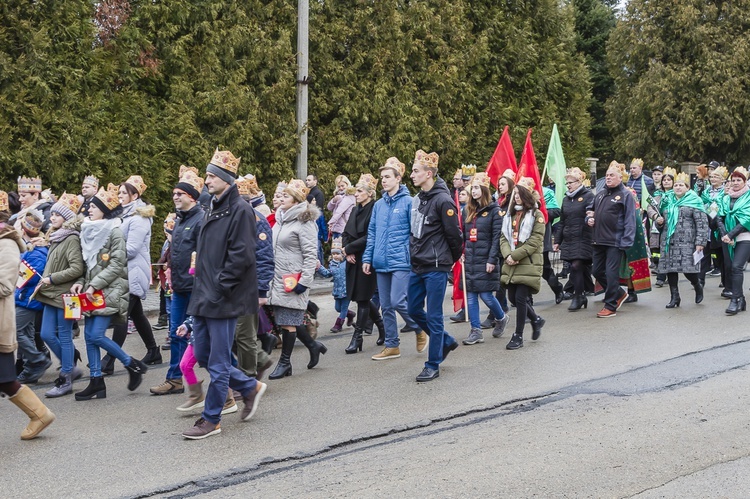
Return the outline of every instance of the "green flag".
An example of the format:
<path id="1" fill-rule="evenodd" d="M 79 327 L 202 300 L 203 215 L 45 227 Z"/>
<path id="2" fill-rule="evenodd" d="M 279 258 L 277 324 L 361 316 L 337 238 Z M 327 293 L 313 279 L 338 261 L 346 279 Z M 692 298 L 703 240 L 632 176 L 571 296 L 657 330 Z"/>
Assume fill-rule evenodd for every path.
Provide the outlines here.
<path id="1" fill-rule="evenodd" d="M 649 199 L 652 197 L 648 191 L 645 181 L 646 176 L 642 174 L 641 177 L 641 209 L 645 211 L 648 205 Z"/>
<path id="2" fill-rule="evenodd" d="M 547 175 L 555 183 L 555 195 L 558 205 L 561 205 L 563 197 L 566 191 L 565 179 L 566 171 L 566 165 L 556 123 L 554 124 L 547 154 L 545 161 L 545 165 L 544 169 Z"/>

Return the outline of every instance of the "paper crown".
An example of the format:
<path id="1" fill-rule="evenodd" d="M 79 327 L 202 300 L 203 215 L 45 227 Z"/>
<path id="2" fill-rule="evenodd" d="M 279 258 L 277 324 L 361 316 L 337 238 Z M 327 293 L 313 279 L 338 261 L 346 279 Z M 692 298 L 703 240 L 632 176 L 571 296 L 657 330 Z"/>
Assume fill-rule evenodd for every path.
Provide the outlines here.
<path id="1" fill-rule="evenodd" d="M 275 193 L 279 193 L 284 191 L 286 189 L 287 185 L 287 183 L 282 181 L 278 183 L 276 189 L 275 188 Z"/>
<path id="2" fill-rule="evenodd" d="M 586 174 L 581 169 L 577 167 L 574 167 L 566 170 L 565 178 L 573 178 L 577 180 L 578 182 L 582 182 L 586 177 Z"/>
<path id="3" fill-rule="evenodd" d="M 476 165 L 474 164 L 462 164 L 461 168 L 462 178 L 463 176 L 466 180 L 466 177 L 470 177 L 476 174 Z"/>
<path id="4" fill-rule="evenodd" d="M 515 173 L 512 169 L 508 168 L 503 172 L 502 176 L 515 182 Z"/>
<path id="5" fill-rule="evenodd" d="M 235 182 L 237 186 L 238 191 L 239 195 L 244 196 L 249 196 L 251 192 L 250 187 L 250 182 L 244 177 L 238 177 Z"/>
<path id="6" fill-rule="evenodd" d="M 748 178 L 748 170 L 742 166 L 737 166 L 733 171 L 731 175 L 732 176 L 741 175 L 746 181 Z"/>
<path id="7" fill-rule="evenodd" d="M 627 182 L 629 175 L 624 164 L 619 163 L 614 159 L 609 165 L 607 171 L 611 169 L 616 169 L 621 176 L 623 182 Z"/>
<path id="8" fill-rule="evenodd" d="M 471 182 L 472 186 L 476 185 L 479 186 L 489 188 L 491 183 L 488 175 L 485 172 L 475 173 Z"/>
<path id="9" fill-rule="evenodd" d="M 167 232 L 171 233 L 174 229 L 176 221 L 176 213 L 169 213 L 165 219 L 164 222 L 164 228 Z"/>
<path id="10" fill-rule="evenodd" d="M 528 177 L 522 177 L 515 185 L 520 186 L 526 189 L 531 192 L 535 192 L 535 182 L 532 178 Z"/>
<path id="11" fill-rule="evenodd" d="M 424 151 L 420 149 L 416 152 L 414 161 L 413 165 L 426 168 L 438 168 L 439 157 L 437 153 L 433 152 L 429 153 L 429 154 Z"/>
<path id="12" fill-rule="evenodd" d="M 200 177 L 200 172 L 197 168 L 189 166 L 183 165 L 181 165 L 179 169 L 178 178 L 181 179 L 184 177 L 187 172 L 191 172 L 195 174 L 196 176 Z"/>
<path id="13" fill-rule="evenodd" d="M 678 174 L 677 175 L 674 181 L 676 183 L 681 182 L 690 187 L 691 182 L 690 175 L 687 173 L 682 172 Z"/>
<path id="14" fill-rule="evenodd" d="M 67 208 L 74 214 L 78 213 L 82 203 L 78 196 L 64 192 L 60 197 L 56 204 L 61 205 Z"/>
<path id="15" fill-rule="evenodd" d="M 147 186 L 140 175 L 132 175 L 124 182 L 129 184 L 134 187 L 141 197 L 147 188 Z"/>
<path id="16" fill-rule="evenodd" d="M 210 163 L 222 169 L 232 173 L 236 178 L 241 159 L 236 157 L 229 151 L 219 151 L 217 147 Z"/>
<path id="17" fill-rule="evenodd" d="M 713 175 L 717 175 L 723 178 L 723 179 L 727 179 L 729 174 L 727 169 L 723 166 L 720 166 L 715 168 L 713 172 L 710 173 Z"/>
<path id="18" fill-rule="evenodd" d="M 97 177 L 92 175 L 88 175 L 83 179 L 82 184 L 86 184 L 91 186 L 95 189 L 98 189 L 99 185 L 99 181 Z"/>
<path id="19" fill-rule="evenodd" d="M 38 235 L 40 232 L 45 220 L 44 214 L 40 211 L 36 209 L 28 209 L 25 214 L 23 219 L 21 221 L 21 227 L 30 235 Z"/>
<path id="20" fill-rule="evenodd" d="M 120 204 L 118 196 L 119 189 L 118 186 L 111 183 L 109 183 L 106 189 L 101 186 L 95 197 L 99 199 L 103 204 L 110 212 L 117 208 Z"/>
<path id="21" fill-rule="evenodd" d="M 18 177 L 17 184 L 18 184 L 17 189 L 18 192 L 36 192 L 41 193 L 42 189 L 42 182 L 41 178 L 37 177 L 30 178 L 28 177 Z"/>
<path id="22" fill-rule="evenodd" d="M 677 174 L 676 170 L 674 168 L 670 167 L 666 167 L 663 172 L 663 176 L 670 176 L 673 180 L 676 178 Z"/>
<path id="23" fill-rule="evenodd" d="M 342 249 L 342 238 L 338 237 L 332 239 L 331 251 L 341 251 Z"/>
<path id="24" fill-rule="evenodd" d="M 305 201 L 309 192 L 309 188 L 308 188 L 303 180 L 297 179 L 291 179 L 284 189 L 284 191 L 288 193 L 293 197 L 299 202 Z"/>
<path id="25" fill-rule="evenodd" d="M 405 167 L 404 163 L 400 162 L 397 157 L 391 157 L 386 160 L 386 163 L 379 169 L 381 170 L 390 168 L 397 172 L 399 176 L 403 176 L 405 172 L 406 167 Z"/>
<path id="26" fill-rule="evenodd" d="M 3 191 L 0 191 L 0 211 L 10 211 L 9 208 L 9 203 L 8 196 L 7 192 Z"/>
<path id="27" fill-rule="evenodd" d="M 638 166 L 642 168 L 643 168 L 644 163 L 642 159 L 640 158 L 633 158 L 630 164 L 631 168 L 634 165 Z"/>
<path id="28" fill-rule="evenodd" d="M 204 186 L 204 179 L 197 173 L 197 169 L 193 168 L 190 168 L 180 175 L 179 183 L 187 184 L 194 188 L 196 192 L 200 195 L 201 192 Z"/>
<path id="29" fill-rule="evenodd" d="M 373 191 L 377 189 L 378 180 L 372 174 L 366 173 L 361 175 L 358 181 L 356 186 L 361 188 L 368 189 Z"/>
<path id="30" fill-rule="evenodd" d="M 249 190 L 249 195 L 256 196 L 260 193 L 260 189 L 258 185 L 257 178 L 252 174 L 248 174 L 243 177 L 247 183 Z"/>

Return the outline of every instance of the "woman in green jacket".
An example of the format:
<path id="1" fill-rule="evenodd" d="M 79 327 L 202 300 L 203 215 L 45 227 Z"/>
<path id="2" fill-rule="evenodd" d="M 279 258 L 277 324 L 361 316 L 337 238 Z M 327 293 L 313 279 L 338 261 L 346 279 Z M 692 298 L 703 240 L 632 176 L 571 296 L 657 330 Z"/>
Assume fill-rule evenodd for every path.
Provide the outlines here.
<path id="1" fill-rule="evenodd" d="M 530 296 L 539 292 L 543 266 L 543 248 L 545 228 L 545 221 L 542 213 L 536 208 L 540 196 L 534 189 L 534 180 L 524 177 L 519 180 L 514 191 L 514 198 L 504 219 L 500 243 L 500 250 L 504 259 L 501 280 L 508 292 L 508 298 L 516 305 L 516 330 L 506 347 L 509 351 L 523 347 L 523 334 L 526 318 L 530 319 L 533 331 L 532 340 L 538 339 L 545 320 L 534 311 Z"/>
<path id="2" fill-rule="evenodd" d="M 51 207 L 50 225 L 51 229 L 47 237 L 50 245 L 47 261 L 36 299 L 44 304 L 44 310 L 40 335 L 52 352 L 60 359 L 62 366 L 54 387 L 45 393 L 45 397 L 52 398 L 72 393 L 72 381 L 82 376 L 81 370 L 75 367 L 72 331 L 74 320 L 65 318 L 64 304 L 62 295 L 70 292 L 70 289 L 83 274 L 84 270 L 79 233 L 81 225 L 76 216 L 81 204 L 77 197 L 66 193 Z"/>
<path id="3" fill-rule="evenodd" d="M 141 384 L 143 374 L 147 371 L 147 366 L 140 361 L 129 356 L 112 340 L 105 335 L 106 331 L 113 317 L 118 315 L 122 316 L 127 313 L 129 293 L 127 270 L 126 242 L 120 227 L 121 221 L 118 217 L 120 206 L 118 198 L 117 187 L 110 183 L 108 189 L 100 188 L 89 207 L 89 217 L 81 225 L 81 245 L 83 259 L 86 265 L 86 275 L 72 286 L 71 292 L 75 294 L 85 293 L 90 300 L 94 300 L 94 294 L 100 290 L 104 298 L 104 308 L 93 310 L 86 316 L 84 333 L 90 370 L 90 382 L 87 388 L 75 394 L 76 400 L 89 400 L 93 398 L 106 398 L 106 387 L 102 376 L 101 365 L 100 348 L 104 349 L 112 356 L 120 360 L 129 372 L 128 390 L 133 391 Z"/>

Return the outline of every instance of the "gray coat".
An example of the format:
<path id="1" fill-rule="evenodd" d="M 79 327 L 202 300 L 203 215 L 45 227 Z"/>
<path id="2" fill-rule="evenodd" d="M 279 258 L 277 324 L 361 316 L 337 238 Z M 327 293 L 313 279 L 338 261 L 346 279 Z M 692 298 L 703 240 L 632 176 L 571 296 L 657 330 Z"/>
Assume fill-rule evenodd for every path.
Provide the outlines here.
<path id="1" fill-rule="evenodd" d="M 679 210 L 677 225 L 671 239 L 668 253 L 666 249 L 666 221 L 662 232 L 661 245 L 660 249 L 661 255 L 658 266 L 659 274 L 676 272 L 689 273 L 698 273 L 700 269 L 700 261 L 697 265 L 693 265 L 693 255 L 696 245 L 707 246 L 709 235 L 709 229 L 707 215 L 703 211 L 682 205 Z"/>
<path id="2" fill-rule="evenodd" d="M 127 251 L 127 262 L 130 293 L 142 299 L 146 298 L 151 282 L 151 269 L 150 246 L 152 219 L 155 213 L 155 207 L 137 199 L 135 208 L 130 214 L 123 217 L 121 229 L 126 241 Z"/>
<path id="3" fill-rule="evenodd" d="M 313 284 L 314 274 L 317 264 L 317 245 L 318 233 L 317 222 L 320 212 L 317 208 L 305 201 L 291 207 L 283 216 L 277 210 L 276 223 L 273 228 L 274 268 L 274 275 L 269 292 L 269 301 L 271 305 L 301 310 L 306 310 L 309 296 L 309 289 Z M 283 275 L 302 273 L 299 283 L 308 288 L 303 294 L 297 294 L 293 291 L 284 292 Z"/>

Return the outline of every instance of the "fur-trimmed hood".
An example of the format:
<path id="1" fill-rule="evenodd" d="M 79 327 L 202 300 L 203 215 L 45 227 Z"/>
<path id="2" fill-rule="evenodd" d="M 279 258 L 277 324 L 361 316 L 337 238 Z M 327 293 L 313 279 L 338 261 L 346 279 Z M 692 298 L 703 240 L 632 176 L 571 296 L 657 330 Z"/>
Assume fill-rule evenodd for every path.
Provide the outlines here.
<path id="1" fill-rule="evenodd" d="M 136 208 L 136 214 L 145 218 L 154 218 L 156 211 L 155 206 L 148 204 L 143 206 Z"/>
<path id="2" fill-rule="evenodd" d="M 277 212 L 276 217 L 277 221 L 281 221 L 286 222 L 294 220 L 298 220 L 302 223 L 313 221 L 316 222 L 320 215 L 320 210 L 315 206 L 305 201 L 304 201 L 293 206 L 282 215 L 280 208 Z"/>
<path id="3" fill-rule="evenodd" d="M 0 224 L 0 239 L 10 239 L 16 242 L 21 253 L 26 252 L 26 247 L 24 243 L 22 238 L 14 226 L 6 222 Z"/>

